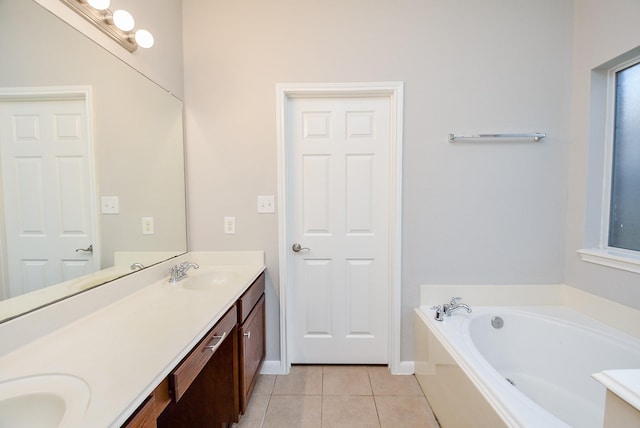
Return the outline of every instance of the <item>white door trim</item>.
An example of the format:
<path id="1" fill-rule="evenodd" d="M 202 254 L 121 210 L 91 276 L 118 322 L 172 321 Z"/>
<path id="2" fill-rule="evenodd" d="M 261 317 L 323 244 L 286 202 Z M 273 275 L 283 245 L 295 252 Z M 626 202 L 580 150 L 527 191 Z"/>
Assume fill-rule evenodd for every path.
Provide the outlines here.
<path id="1" fill-rule="evenodd" d="M 91 210 L 90 214 L 94 236 L 93 243 L 94 250 L 92 258 L 95 270 L 100 270 L 101 250 L 101 238 L 98 220 L 97 185 L 95 163 L 95 151 L 94 140 L 92 87 L 85 85 L 76 86 L 17 87 L 0 87 L 0 101 L 57 100 L 80 99 L 84 100 L 87 131 L 88 158 L 88 172 L 90 183 Z M 5 252 L 6 244 L 2 236 L 0 244 L 3 250 L 0 254 L 0 265 L 2 272 L 6 272 L 7 261 Z M 0 289 L 0 297 L 4 294 L 8 294 L 7 278 L 0 278 L 0 285 L 6 285 L 4 293 Z M 5 219 L 0 217 L 2 228 Z"/>
<path id="2" fill-rule="evenodd" d="M 298 97 L 388 97 L 390 102 L 390 159 L 389 254 L 389 368 L 392 374 L 402 373 L 400 358 L 401 322 L 401 252 L 402 188 L 402 148 L 403 100 L 403 82 L 374 82 L 376 83 L 300 84 L 276 84 L 277 145 L 278 175 L 279 245 L 280 347 L 280 373 L 288 373 L 291 365 L 287 347 L 289 340 L 288 326 L 291 302 L 287 299 L 287 281 L 291 274 L 291 252 L 289 248 L 290 238 L 287 234 L 290 219 L 287 218 L 288 202 L 286 198 L 288 179 L 287 175 L 286 126 L 288 99 Z"/>

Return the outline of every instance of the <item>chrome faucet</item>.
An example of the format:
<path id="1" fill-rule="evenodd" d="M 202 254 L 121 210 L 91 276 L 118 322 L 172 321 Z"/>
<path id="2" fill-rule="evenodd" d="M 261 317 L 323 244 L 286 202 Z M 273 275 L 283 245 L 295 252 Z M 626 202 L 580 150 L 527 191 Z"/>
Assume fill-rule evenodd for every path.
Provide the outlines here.
<path id="1" fill-rule="evenodd" d="M 442 305 L 432 306 L 434 307 L 430 308 L 436 310 L 435 320 L 439 321 L 443 321 L 445 316 L 450 317 L 453 312 L 463 307 L 468 313 L 472 313 L 472 309 L 466 304 L 458 303 L 463 298 L 459 297 L 452 297 L 450 302 Z"/>
<path id="2" fill-rule="evenodd" d="M 169 283 L 174 284 L 187 277 L 187 271 L 191 268 L 198 269 L 199 265 L 195 263 L 191 262 L 184 262 L 174 266 L 169 270 L 170 276 Z"/>
<path id="3" fill-rule="evenodd" d="M 140 263 L 133 263 L 130 267 L 131 270 L 142 269 L 144 268 L 144 265 Z"/>

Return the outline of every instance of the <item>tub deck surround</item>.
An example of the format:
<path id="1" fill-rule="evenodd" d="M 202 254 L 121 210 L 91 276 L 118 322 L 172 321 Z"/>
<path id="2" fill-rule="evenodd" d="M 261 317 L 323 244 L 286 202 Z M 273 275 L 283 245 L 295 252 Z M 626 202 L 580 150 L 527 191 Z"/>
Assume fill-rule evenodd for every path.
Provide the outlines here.
<path id="1" fill-rule="evenodd" d="M 0 382 L 25 376 L 50 373 L 62 373 L 76 376 L 88 382 L 91 392 L 91 398 L 81 426 L 120 426 L 128 418 L 153 390 L 206 334 L 264 270 L 264 257 L 262 252 L 238 253 L 216 253 L 198 252 L 189 254 L 151 268 L 161 270 L 162 278 L 93 312 L 11 351 L 0 357 Z M 208 288 L 187 289 L 182 282 L 169 285 L 167 269 L 172 265 L 185 260 L 194 261 L 202 267 L 232 265 L 236 276 L 224 284 Z M 0 324 L 0 341 L 5 332 Z"/>
<path id="2" fill-rule="evenodd" d="M 556 305 L 565 306 L 640 339 L 640 310 L 611 301 L 564 284 L 518 284 L 488 285 L 484 284 L 456 285 L 441 285 L 421 285 L 421 292 L 420 306 L 432 306 L 449 302 L 452 296 L 459 296 L 463 298 L 462 302 L 470 305 L 493 306 Z"/>

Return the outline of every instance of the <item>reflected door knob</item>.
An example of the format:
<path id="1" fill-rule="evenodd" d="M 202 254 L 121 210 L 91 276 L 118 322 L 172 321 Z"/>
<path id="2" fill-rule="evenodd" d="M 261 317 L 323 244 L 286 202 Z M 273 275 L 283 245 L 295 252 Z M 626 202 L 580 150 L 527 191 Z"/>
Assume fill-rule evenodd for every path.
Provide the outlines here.
<path id="1" fill-rule="evenodd" d="M 93 253 L 93 245 L 91 244 L 90 246 L 84 249 L 83 248 L 79 248 L 74 251 L 76 252 L 81 252 L 79 251 Z"/>
<path id="2" fill-rule="evenodd" d="M 298 243 L 294 243 L 292 246 L 292 250 L 297 253 L 303 250 L 310 251 L 310 249 L 305 247 L 303 247 Z"/>

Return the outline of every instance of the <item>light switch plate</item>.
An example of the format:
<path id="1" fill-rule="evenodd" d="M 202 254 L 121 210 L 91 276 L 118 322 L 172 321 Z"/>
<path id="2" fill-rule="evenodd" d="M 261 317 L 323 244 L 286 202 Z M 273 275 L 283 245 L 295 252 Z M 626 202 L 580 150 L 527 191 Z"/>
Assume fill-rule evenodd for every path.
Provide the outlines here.
<path id="1" fill-rule="evenodd" d="M 266 195 L 262 196 L 257 196 L 257 213 L 275 213 L 275 197 L 272 195 Z"/>
<path id="2" fill-rule="evenodd" d="M 119 207 L 119 196 L 101 196 L 101 214 L 120 214 Z"/>

